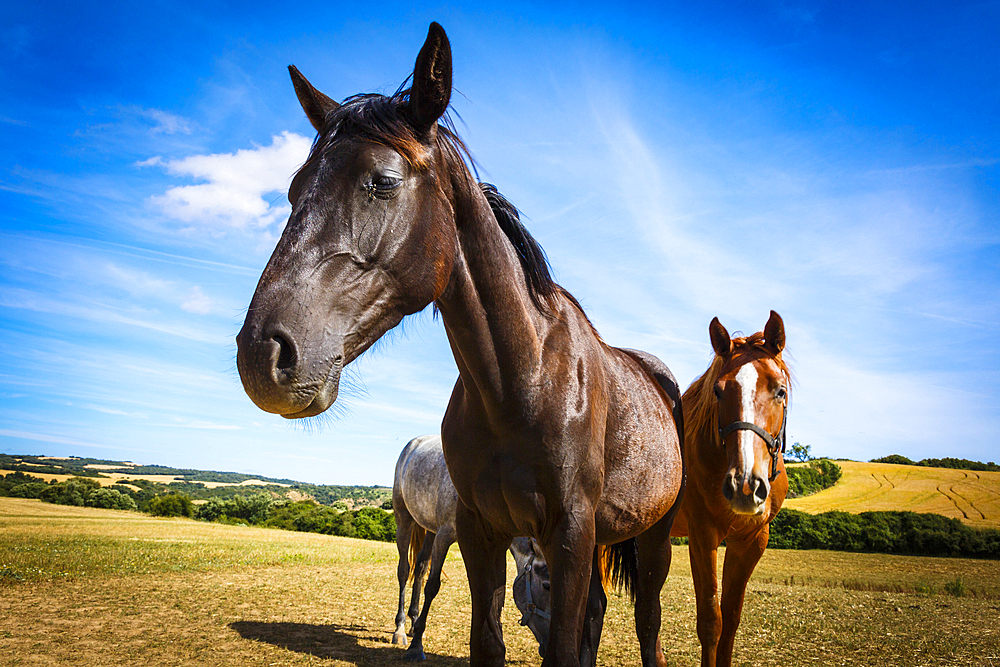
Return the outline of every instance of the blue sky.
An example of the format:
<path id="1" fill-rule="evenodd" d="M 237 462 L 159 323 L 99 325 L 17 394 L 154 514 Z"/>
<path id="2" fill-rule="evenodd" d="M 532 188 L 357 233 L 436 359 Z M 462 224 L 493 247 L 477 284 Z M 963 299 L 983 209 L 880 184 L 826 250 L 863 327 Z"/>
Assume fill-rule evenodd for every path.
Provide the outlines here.
<path id="1" fill-rule="evenodd" d="M 293 94 L 285 67 L 292 63 L 335 100 L 368 91 L 392 92 L 410 72 L 431 20 L 442 23 L 452 42 L 459 130 L 481 165 L 480 173 L 519 206 L 563 285 L 576 295 L 609 344 L 646 349 L 664 359 L 686 387 L 711 361 L 707 325 L 717 315 L 730 331 L 760 331 L 772 308 L 783 316 L 796 383 L 790 413 L 789 440 L 811 445 L 816 454 L 865 460 L 888 454 L 996 460 L 1000 419 L 1000 48 L 1000 3 L 663 2 L 642 4 L 513 3 L 492 11 L 479 4 L 299 3 L 292 10 L 261 3 L 59 3 L 6 3 L 0 35 L 0 396 L 0 452 L 84 456 L 261 474 L 329 484 L 391 484 L 395 457 L 410 437 L 437 430 L 457 373 L 440 324 L 424 311 L 355 363 L 333 414 L 295 424 L 257 410 L 243 392 L 235 368 L 235 334 L 289 209 L 284 195 L 293 170 L 305 159 L 313 134 Z"/>

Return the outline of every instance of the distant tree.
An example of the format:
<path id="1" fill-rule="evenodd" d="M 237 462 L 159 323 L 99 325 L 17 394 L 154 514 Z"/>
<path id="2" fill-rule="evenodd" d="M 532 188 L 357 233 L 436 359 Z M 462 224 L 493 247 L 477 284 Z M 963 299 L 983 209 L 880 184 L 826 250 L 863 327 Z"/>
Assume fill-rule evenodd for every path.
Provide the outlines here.
<path id="1" fill-rule="evenodd" d="M 285 498 L 275 501 L 269 493 L 261 492 L 250 495 L 239 495 L 226 498 L 212 498 L 196 510 L 196 518 L 209 521 L 223 521 L 238 520 L 251 525 L 258 525 L 268 520 L 274 509 L 289 504 Z"/>
<path id="2" fill-rule="evenodd" d="M 189 496 L 177 494 L 168 494 L 153 498 L 148 504 L 146 511 L 155 516 L 171 517 L 175 516 L 192 517 L 194 507 Z"/>
<path id="3" fill-rule="evenodd" d="M 84 506 L 88 497 L 95 491 L 100 488 L 100 484 L 97 480 L 86 478 L 77 477 L 51 485 L 41 493 L 41 499 L 46 502 L 57 504 L 76 506 Z"/>
<path id="4" fill-rule="evenodd" d="M 28 482 L 17 486 L 13 486 L 4 493 L 11 497 L 33 499 L 40 499 L 43 493 L 51 486 L 44 482 Z"/>
<path id="5" fill-rule="evenodd" d="M 792 445 L 790 456 L 800 462 L 804 462 L 811 459 L 811 445 L 802 445 L 797 442 Z"/>
<path id="6" fill-rule="evenodd" d="M 393 516 L 380 508 L 372 507 L 364 507 L 354 513 L 353 523 L 358 538 L 383 541 L 393 541 L 395 537 L 396 525 Z"/>
<path id="7" fill-rule="evenodd" d="M 108 509 L 131 510 L 135 510 L 137 506 L 135 502 L 129 495 L 121 493 L 119 490 L 108 488 L 99 488 L 90 493 L 85 502 L 86 506 Z"/>
<path id="8" fill-rule="evenodd" d="M 893 454 L 884 457 L 873 459 L 869 462 L 878 463 L 882 463 L 904 465 L 919 465 L 919 464 L 904 456 L 897 454 Z"/>

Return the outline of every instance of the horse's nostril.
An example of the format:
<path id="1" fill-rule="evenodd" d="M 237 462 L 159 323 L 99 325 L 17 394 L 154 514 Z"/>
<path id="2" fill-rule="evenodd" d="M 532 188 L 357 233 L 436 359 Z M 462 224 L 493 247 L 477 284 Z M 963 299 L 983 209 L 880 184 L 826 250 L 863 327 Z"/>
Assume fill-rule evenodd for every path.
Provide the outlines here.
<path id="1" fill-rule="evenodd" d="M 764 502 L 767 498 L 769 491 L 767 483 L 763 479 L 757 478 L 755 486 L 754 495 L 758 502 Z"/>
<path id="2" fill-rule="evenodd" d="M 722 491 L 724 498 L 728 501 L 732 501 L 734 496 L 735 484 L 735 477 L 731 474 L 726 476 L 723 485 Z"/>
<path id="3" fill-rule="evenodd" d="M 288 370 L 294 367 L 295 361 L 294 347 L 281 335 L 275 334 L 271 339 L 279 345 L 279 352 L 276 364 L 277 370 Z"/>

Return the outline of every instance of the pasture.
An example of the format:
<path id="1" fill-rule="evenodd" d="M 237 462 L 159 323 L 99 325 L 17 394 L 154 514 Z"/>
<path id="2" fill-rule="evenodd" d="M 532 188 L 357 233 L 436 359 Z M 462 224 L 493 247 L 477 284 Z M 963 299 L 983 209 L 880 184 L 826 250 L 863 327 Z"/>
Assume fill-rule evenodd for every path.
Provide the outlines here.
<path id="1" fill-rule="evenodd" d="M 0 664 L 343 665 L 400 666 L 403 650 L 390 644 L 396 602 L 394 545 L 320 535 L 150 517 L 142 514 L 51 505 L 32 500 L 0 499 Z M 1000 562 L 805 551 L 767 551 L 751 580 L 736 649 L 736 665 L 1000 665 Z M 445 562 L 443 587 L 432 609 L 425 641 L 429 665 L 467 665 L 470 599 L 460 554 L 455 546 Z M 694 627 L 694 607 L 686 547 L 675 547 L 672 573 L 664 589 L 663 644 L 670 665 L 697 665 L 698 645 Z M 612 594 L 598 665 L 633 665 L 639 662 L 631 611 L 625 599 Z M 541 661 L 509 598 L 503 612 L 509 664 L 537 665 Z M 510 562 L 507 581 L 515 576 Z"/>
<path id="2" fill-rule="evenodd" d="M 921 513 L 933 513 L 961 520 L 968 525 L 977 528 L 1000 528 L 1000 472 L 975 471 L 892 464 L 845 461 L 837 461 L 844 474 L 835 486 L 805 497 L 786 500 L 784 507 L 814 514 L 835 510 L 850 512 L 905 510 Z"/>

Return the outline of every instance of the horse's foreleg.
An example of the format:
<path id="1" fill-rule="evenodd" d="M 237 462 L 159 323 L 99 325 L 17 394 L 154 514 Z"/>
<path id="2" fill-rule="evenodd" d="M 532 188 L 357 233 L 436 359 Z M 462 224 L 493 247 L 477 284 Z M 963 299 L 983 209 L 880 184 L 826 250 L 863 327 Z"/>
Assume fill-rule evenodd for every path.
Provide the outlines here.
<path id="1" fill-rule="evenodd" d="M 413 632 L 413 626 L 416 622 L 420 609 L 419 602 L 424 578 L 427 572 L 427 567 L 430 560 L 432 551 L 437 541 L 435 533 L 427 533 L 422 544 L 421 549 L 417 556 L 413 566 L 412 589 L 412 593 L 409 610 L 407 614 L 411 622 L 411 629 L 409 634 L 412 636 Z"/>
<path id="2" fill-rule="evenodd" d="M 492 541 L 479 518 L 459 501 L 456 516 L 457 535 L 469 582 L 472 601 L 472 614 L 470 636 L 470 667 L 503 667 L 505 660 L 505 648 L 500 618 L 506 592 L 506 552 L 511 539 Z"/>
<path id="3" fill-rule="evenodd" d="M 662 651 L 659 638 L 662 612 L 660 598 L 662 587 L 668 576 L 672 557 L 672 552 L 669 535 L 673 520 L 673 513 L 669 513 L 647 531 L 636 537 L 637 565 L 637 574 L 634 591 L 635 601 L 635 624 L 643 667 L 665 667 L 667 663 Z"/>
<path id="4" fill-rule="evenodd" d="M 399 590 L 398 610 L 395 619 L 396 627 L 392 637 L 392 644 L 406 646 L 405 621 L 406 586 L 409 576 L 409 546 L 411 531 L 414 525 L 412 518 L 402 508 L 398 508 L 393 512 L 397 524 L 396 541 L 399 558 L 397 569 L 397 575 Z"/>
<path id="5" fill-rule="evenodd" d="M 731 666 L 735 636 L 740 622 L 747 583 L 767 544 L 768 533 L 766 525 L 764 531 L 748 540 L 736 540 L 731 537 L 727 538 L 727 545 L 724 559 L 721 604 L 722 627 L 718 645 L 715 667 L 727 667 Z"/>
<path id="6" fill-rule="evenodd" d="M 423 607 L 419 616 L 412 625 L 412 644 L 403 658 L 410 661 L 420 661 L 426 658 L 423 649 L 422 638 L 425 628 L 430 607 L 440 588 L 440 582 L 442 567 L 447 554 L 448 550 L 455 540 L 454 531 L 449 527 L 444 527 L 434 536 L 433 547 L 430 558 L 430 567 L 429 574 L 424 592 L 424 600 Z"/>
<path id="7" fill-rule="evenodd" d="M 716 667 L 716 652 L 722 625 L 718 596 L 717 567 L 717 546 L 719 541 L 714 530 L 706 530 L 701 526 L 689 524 L 689 553 L 697 607 L 697 631 L 702 650 L 701 667 Z"/>
<path id="8" fill-rule="evenodd" d="M 603 627 L 603 623 L 607 604 L 607 598 L 602 584 L 599 563 L 598 549 L 595 548 L 591 569 L 591 577 L 579 657 L 580 667 L 595 667 Z"/>
<path id="9" fill-rule="evenodd" d="M 591 567 L 595 546 L 595 524 L 593 512 L 582 508 L 567 511 L 564 518 L 541 546 L 550 570 L 552 610 L 549 639 L 542 663 L 543 667 L 579 667 L 582 633 L 591 577 Z"/>

